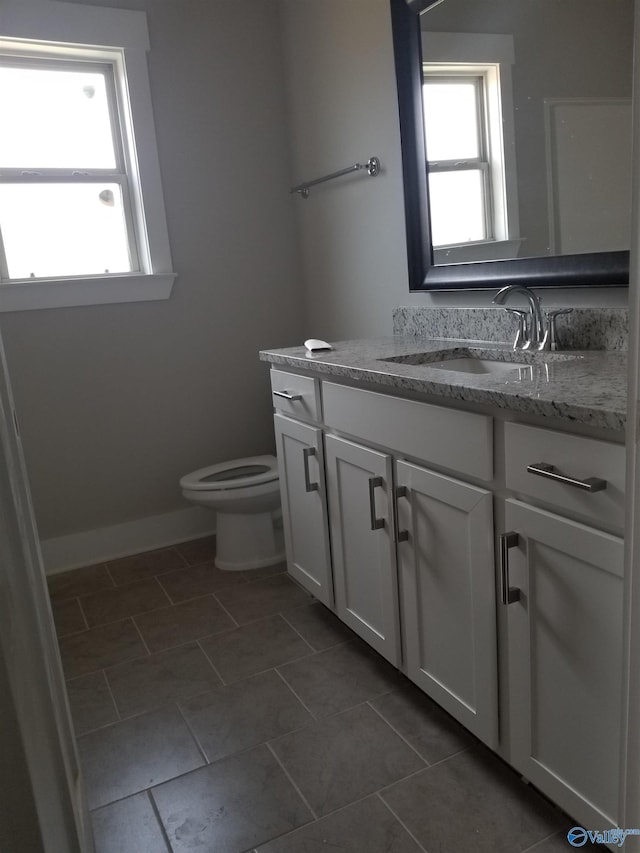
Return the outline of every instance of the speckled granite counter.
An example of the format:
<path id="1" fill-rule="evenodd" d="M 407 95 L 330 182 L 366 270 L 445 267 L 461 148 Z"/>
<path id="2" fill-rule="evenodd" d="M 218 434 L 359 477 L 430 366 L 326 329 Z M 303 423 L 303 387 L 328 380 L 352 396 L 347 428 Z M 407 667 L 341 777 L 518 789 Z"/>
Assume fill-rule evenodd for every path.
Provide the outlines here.
<path id="1" fill-rule="evenodd" d="M 531 415 L 560 419 L 614 432 L 619 440 L 625 426 L 626 402 L 626 353 L 618 351 L 570 351 L 555 353 L 513 353 L 508 345 L 465 341 L 443 341 L 409 335 L 333 343 L 334 350 L 311 355 L 302 347 L 261 351 L 260 358 L 275 365 L 309 371 L 324 377 L 373 383 L 390 392 L 395 389 L 429 394 L 449 400 L 486 404 Z M 472 374 L 430 367 L 428 363 L 466 354 L 470 349 L 476 357 L 484 352 L 494 358 L 523 363 L 523 369 L 508 370 L 498 374 Z"/>

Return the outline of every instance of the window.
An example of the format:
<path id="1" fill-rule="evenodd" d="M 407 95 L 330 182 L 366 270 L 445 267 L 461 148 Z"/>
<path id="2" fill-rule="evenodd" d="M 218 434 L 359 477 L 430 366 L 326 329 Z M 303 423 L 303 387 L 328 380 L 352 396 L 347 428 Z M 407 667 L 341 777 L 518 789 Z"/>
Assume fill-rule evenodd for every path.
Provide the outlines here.
<path id="1" fill-rule="evenodd" d="M 5 128 L 0 136 L 0 274 L 3 280 L 139 272 L 128 175 L 111 64 L 88 64 L 59 60 L 22 61 L 5 56 L 0 59 L 0 110 Z"/>
<path id="2" fill-rule="evenodd" d="M 146 69 L 146 20 L 143 13 L 49 2 L 37 12 L 11 15 L 12 1 L 0 32 L 0 113 L 3 117 L 3 131 L 0 135 L 0 311 L 169 297 L 175 276 L 172 271 Z M 121 38 L 122 48 L 95 45 L 98 32 L 108 46 Z M 60 31 L 75 39 L 61 43 Z"/>
<path id="3" fill-rule="evenodd" d="M 495 239 L 488 138 L 486 133 L 485 75 L 462 72 L 456 75 L 448 68 L 425 65 L 423 95 L 425 111 L 430 204 L 432 220 L 432 243 L 436 247 Z M 458 202 L 461 198 L 466 199 L 463 206 Z"/>
<path id="4" fill-rule="evenodd" d="M 515 257 L 520 248 L 514 134 L 513 100 L 511 88 L 512 37 L 503 35 L 423 32 L 423 43 L 423 96 L 428 167 L 432 239 L 436 264 Z"/>

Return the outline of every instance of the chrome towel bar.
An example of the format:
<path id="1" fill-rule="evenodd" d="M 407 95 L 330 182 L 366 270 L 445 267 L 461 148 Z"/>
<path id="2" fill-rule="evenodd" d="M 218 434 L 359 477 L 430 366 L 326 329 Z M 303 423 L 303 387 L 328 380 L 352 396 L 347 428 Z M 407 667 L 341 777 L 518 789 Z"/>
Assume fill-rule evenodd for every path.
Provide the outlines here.
<path id="1" fill-rule="evenodd" d="M 290 189 L 290 194 L 298 193 L 305 199 L 309 197 L 309 191 L 310 187 L 326 182 L 345 175 L 355 171 L 366 170 L 369 176 L 375 176 L 379 174 L 380 170 L 380 161 L 376 156 L 369 158 L 366 164 L 356 163 L 344 169 L 337 171 L 316 179 L 302 183 Z"/>

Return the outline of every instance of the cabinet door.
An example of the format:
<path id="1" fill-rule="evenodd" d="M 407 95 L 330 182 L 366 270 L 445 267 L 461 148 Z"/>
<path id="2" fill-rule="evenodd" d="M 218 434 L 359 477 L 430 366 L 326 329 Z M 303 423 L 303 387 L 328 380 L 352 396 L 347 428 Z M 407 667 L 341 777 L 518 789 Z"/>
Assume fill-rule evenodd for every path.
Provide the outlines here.
<path id="1" fill-rule="evenodd" d="M 498 722 L 497 647 L 493 545 L 492 497 L 490 492 L 400 460 L 397 464 L 398 504 L 398 556 L 407 675 L 422 689 L 478 737 L 491 746 L 498 745 Z"/>
<path id="2" fill-rule="evenodd" d="M 383 656 L 396 666 L 400 665 L 397 579 L 392 509 L 392 460 L 390 456 L 333 436 L 325 436 L 329 512 L 335 588 L 336 610 L 341 619 Z"/>
<path id="3" fill-rule="evenodd" d="M 512 740 L 511 763 L 525 776 L 586 827 L 601 827 L 618 822 L 618 803 L 621 697 L 623 540 L 619 538 L 510 499 L 506 503 L 506 529 L 518 533 L 517 542 L 507 552 L 508 584 L 519 591 L 519 599 L 508 605 L 509 696 Z"/>
<path id="4" fill-rule="evenodd" d="M 276 414 L 274 418 L 282 504 L 284 534 L 288 569 L 290 575 L 320 601 L 329 607 L 333 606 L 333 595 L 323 459 L 322 432 L 318 429 Z"/>

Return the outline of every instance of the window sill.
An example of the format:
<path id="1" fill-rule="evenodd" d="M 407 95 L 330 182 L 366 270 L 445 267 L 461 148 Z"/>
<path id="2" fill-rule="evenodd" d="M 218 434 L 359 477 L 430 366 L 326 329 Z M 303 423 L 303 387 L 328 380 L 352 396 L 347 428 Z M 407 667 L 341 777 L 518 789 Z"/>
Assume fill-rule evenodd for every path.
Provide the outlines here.
<path id="1" fill-rule="evenodd" d="M 444 265 L 458 263 L 466 263 L 493 260 L 512 259 L 517 258 L 523 241 L 522 237 L 513 239 L 471 243 L 434 250 L 434 260 L 436 265 Z"/>
<path id="2" fill-rule="evenodd" d="M 0 285 L 0 313 L 19 311 L 109 304 L 131 302 L 165 300 L 170 297 L 176 273 L 161 273 L 159 274 L 131 274 L 119 276 L 93 276 L 84 278 L 23 280 L 19 282 L 7 282 Z"/>

